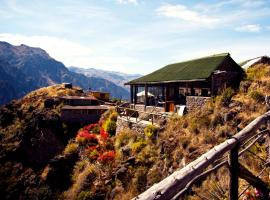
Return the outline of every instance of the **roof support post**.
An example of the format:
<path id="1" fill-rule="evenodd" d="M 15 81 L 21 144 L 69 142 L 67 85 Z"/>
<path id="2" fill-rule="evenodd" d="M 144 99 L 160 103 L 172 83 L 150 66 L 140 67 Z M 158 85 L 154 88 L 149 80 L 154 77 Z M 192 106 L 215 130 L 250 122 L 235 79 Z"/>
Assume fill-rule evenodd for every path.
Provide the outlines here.
<path id="1" fill-rule="evenodd" d="M 148 87 L 149 86 L 145 85 L 145 103 L 144 101 L 145 105 L 145 110 L 146 112 L 146 107 L 148 104 Z"/>
<path id="2" fill-rule="evenodd" d="M 134 101 L 134 86 L 132 85 L 130 85 L 130 101 L 132 105 Z"/>
<path id="3" fill-rule="evenodd" d="M 234 200 L 238 199 L 238 186 L 239 188 L 238 173 L 239 168 L 238 153 L 239 146 L 238 144 L 232 149 L 231 150 L 229 156 L 229 173 L 230 177 L 229 188 L 229 198 L 230 200 Z"/>
<path id="4" fill-rule="evenodd" d="M 138 87 L 139 86 L 135 85 L 135 89 L 134 100 L 134 104 L 137 104 L 137 99 Z"/>

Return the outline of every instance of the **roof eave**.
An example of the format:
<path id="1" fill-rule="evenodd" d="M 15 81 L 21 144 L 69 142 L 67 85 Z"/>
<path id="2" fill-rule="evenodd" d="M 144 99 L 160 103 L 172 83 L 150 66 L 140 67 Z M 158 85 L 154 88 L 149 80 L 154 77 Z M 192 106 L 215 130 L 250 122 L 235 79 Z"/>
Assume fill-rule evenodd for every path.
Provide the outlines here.
<path id="1" fill-rule="evenodd" d="M 186 82 L 194 82 L 201 81 L 205 81 L 208 79 L 204 78 L 206 79 L 199 79 L 183 80 L 178 80 L 162 81 L 154 81 L 150 82 L 152 81 L 146 82 L 136 82 L 134 83 L 130 82 L 123 84 L 126 85 L 131 85 L 146 84 L 154 84 L 167 83 Z"/>

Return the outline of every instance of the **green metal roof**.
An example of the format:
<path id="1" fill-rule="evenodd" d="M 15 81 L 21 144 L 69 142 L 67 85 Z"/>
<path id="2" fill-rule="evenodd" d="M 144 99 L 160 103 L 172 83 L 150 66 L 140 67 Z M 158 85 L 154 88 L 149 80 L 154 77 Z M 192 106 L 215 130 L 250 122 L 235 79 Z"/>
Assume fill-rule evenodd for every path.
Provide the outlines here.
<path id="1" fill-rule="evenodd" d="M 219 66 L 226 58 L 230 56 L 230 54 L 228 53 L 221 53 L 223 54 L 218 54 L 206 57 L 191 60 L 183 62 L 168 65 L 160 69 L 149 74 L 139 78 L 126 83 L 127 85 L 134 84 L 157 83 L 161 82 L 180 81 L 181 81 L 204 80 L 208 78 Z"/>

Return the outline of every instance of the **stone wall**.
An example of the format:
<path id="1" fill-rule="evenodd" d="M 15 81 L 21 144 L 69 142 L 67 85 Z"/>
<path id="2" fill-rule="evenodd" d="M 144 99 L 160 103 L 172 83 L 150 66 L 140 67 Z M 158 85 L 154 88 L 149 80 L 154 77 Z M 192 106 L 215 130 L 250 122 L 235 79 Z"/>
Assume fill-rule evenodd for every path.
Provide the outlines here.
<path id="1" fill-rule="evenodd" d="M 186 104 L 188 111 L 191 111 L 202 107 L 205 103 L 211 99 L 211 97 L 207 97 L 195 96 L 187 96 L 186 99 Z"/>
<path id="2" fill-rule="evenodd" d="M 139 123 L 141 124 L 134 123 L 136 122 L 129 121 L 124 117 L 118 117 L 117 122 L 116 135 L 123 130 L 131 129 L 132 130 L 136 131 L 140 134 L 144 134 L 144 130 L 147 126 L 147 124 Z"/>
<path id="3" fill-rule="evenodd" d="M 133 109 L 144 112 L 152 112 L 154 111 L 159 113 L 160 112 L 165 112 L 165 109 L 163 107 L 147 106 L 146 107 L 146 111 L 145 109 L 144 111 L 145 107 L 143 104 L 132 104 L 131 107 Z"/>

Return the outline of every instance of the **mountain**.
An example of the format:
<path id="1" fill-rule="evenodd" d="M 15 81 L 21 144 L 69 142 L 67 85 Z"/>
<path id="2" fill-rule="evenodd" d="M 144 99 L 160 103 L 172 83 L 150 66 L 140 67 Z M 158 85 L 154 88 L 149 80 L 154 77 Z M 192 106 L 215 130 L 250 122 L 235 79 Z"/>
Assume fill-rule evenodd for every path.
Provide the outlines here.
<path id="1" fill-rule="evenodd" d="M 113 97 L 128 99 L 129 97 L 129 92 L 121 87 L 110 81 L 102 78 L 92 76 L 90 77 L 70 71 L 66 68 L 64 64 L 50 57 L 48 53 L 40 48 L 35 48 L 24 45 L 14 46 L 5 42 L 0 42 L 0 104 L 6 103 L 13 99 L 20 98 L 29 92 L 41 87 L 52 85 L 64 82 L 69 82 L 86 90 L 90 88 L 101 91 L 107 91 L 111 93 Z"/>
<path id="2" fill-rule="evenodd" d="M 143 75 L 137 74 L 128 74 L 120 72 L 113 71 L 109 71 L 92 68 L 86 68 L 88 69 L 76 67 L 71 66 L 73 67 L 69 67 L 70 71 L 75 72 L 81 74 L 83 74 L 88 77 L 97 77 L 102 78 L 108 80 L 125 89 L 129 91 L 129 87 L 128 86 L 124 86 L 124 82 L 125 83 L 131 80 L 141 77 Z"/>

